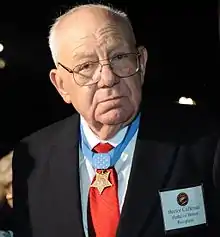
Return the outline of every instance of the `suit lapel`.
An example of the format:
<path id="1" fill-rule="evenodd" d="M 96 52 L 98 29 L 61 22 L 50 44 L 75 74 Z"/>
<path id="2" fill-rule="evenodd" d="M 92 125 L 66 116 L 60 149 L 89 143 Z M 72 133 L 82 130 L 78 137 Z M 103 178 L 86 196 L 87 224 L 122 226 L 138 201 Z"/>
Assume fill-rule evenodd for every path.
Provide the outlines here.
<path id="1" fill-rule="evenodd" d="M 66 125 L 60 139 L 60 144 L 55 144 L 51 151 L 52 158 L 50 164 L 50 168 L 52 184 L 53 186 L 51 191 L 54 192 L 54 208 L 57 208 L 58 218 L 56 216 L 58 225 L 60 225 L 59 229 L 63 229 L 62 236 L 70 236 L 83 237 L 84 235 L 82 220 L 82 216 L 80 194 L 79 180 L 78 147 L 78 129 L 79 125 L 77 121 L 72 118 L 66 123 Z"/>
<path id="2" fill-rule="evenodd" d="M 142 118 L 141 121 L 140 131 L 138 135 L 133 161 L 129 182 L 124 204 L 121 215 L 117 236 L 120 237 L 126 236 L 133 237 L 139 236 L 143 226 L 146 230 L 148 222 L 150 225 L 150 219 L 152 218 L 156 208 L 158 208 L 159 200 L 158 191 L 165 186 L 169 178 L 169 175 L 175 161 L 176 154 L 176 150 L 174 146 L 153 140 L 151 136 L 151 132 L 154 126 L 150 122 L 148 123 L 147 119 Z M 148 124 L 147 128 L 144 124 Z"/>

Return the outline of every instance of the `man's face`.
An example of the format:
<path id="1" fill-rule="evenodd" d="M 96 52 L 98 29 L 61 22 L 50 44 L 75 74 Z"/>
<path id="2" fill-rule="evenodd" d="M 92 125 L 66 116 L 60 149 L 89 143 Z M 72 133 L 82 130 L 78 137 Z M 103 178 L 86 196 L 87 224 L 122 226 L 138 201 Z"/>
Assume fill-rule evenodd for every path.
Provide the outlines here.
<path id="1" fill-rule="evenodd" d="M 59 65 L 58 68 L 51 71 L 50 76 L 53 83 L 63 98 L 66 103 L 72 103 L 75 108 L 84 118 L 88 123 L 94 126 L 113 125 L 124 125 L 130 122 L 137 113 L 141 99 L 141 88 L 143 83 L 144 77 L 145 66 L 147 58 L 146 48 L 139 49 L 141 55 L 139 59 L 141 71 L 130 77 L 120 78 L 112 72 L 108 59 L 112 58 L 125 53 L 137 53 L 138 51 L 132 38 L 132 34 L 125 25 L 115 19 L 104 10 L 97 10 L 80 12 L 73 16 L 74 20 L 70 18 L 63 23 L 63 27 L 60 31 L 61 35 L 59 56 L 58 61 L 69 68 L 73 69 L 78 65 L 84 64 L 80 68 L 84 74 L 90 72 L 89 66 L 87 66 L 87 62 L 93 62 L 100 61 L 100 65 L 94 71 L 92 78 L 98 82 L 91 85 L 83 86 L 78 85 L 74 79 L 72 74 L 68 72 Z M 120 70 L 129 70 L 137 63 L 133 60 L 134 64 Z M 77 79 L 77 75 L 74 73 L 75 79 Z M 72 28 L 70 24 L 74 24 Z"/>

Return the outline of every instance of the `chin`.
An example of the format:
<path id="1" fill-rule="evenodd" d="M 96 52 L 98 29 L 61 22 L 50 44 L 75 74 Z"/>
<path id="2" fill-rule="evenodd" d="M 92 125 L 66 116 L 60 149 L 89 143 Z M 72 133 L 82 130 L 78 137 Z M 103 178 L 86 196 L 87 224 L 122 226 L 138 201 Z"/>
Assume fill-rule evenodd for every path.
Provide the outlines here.
<path id="1" fill-rule="evenodd" d="M 119 110 L 121 109 L 117 109 L 109 111 L 108 112 L 98 116 L 97 121 L 98 121 L 103 124 L 107 125 L 111 125 L 128 124 L 132 119 L 135 115 L 136 114 L 132 113 L 133 111 L 129 113 L 127 112 L 129 111 Z"/>

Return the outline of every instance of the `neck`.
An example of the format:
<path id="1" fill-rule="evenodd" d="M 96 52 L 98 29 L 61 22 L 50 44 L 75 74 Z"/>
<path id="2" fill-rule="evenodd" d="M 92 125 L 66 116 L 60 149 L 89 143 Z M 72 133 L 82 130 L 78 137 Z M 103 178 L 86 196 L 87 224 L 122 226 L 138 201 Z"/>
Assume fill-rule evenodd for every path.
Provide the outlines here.
<path id="1" fill-rule="evenodd" d="M 93 126 L 89 124 L 90 129 L 91 129 L 96 136 L 99 137 L 100 140 L 106 140 L 110 139 L 116 135 L 118 131 L 122 128 L 122 125 L 121 124 L 115 125 L 105 125 L 97 126 Z"/>
<path id="2" fill-rule="evenodd" d="M 96 136 L 101 140 L 108 140 L 115 136 L 121 129 L 131 123 L 134 118 L 137 115 L 133 116 L 128 120 L 118 124 L 114 124 L 110 125 L 111 124 L 103 124 L 99 122 L 95 121 L 87 121 L 83 118 L 89 127 Z"/>

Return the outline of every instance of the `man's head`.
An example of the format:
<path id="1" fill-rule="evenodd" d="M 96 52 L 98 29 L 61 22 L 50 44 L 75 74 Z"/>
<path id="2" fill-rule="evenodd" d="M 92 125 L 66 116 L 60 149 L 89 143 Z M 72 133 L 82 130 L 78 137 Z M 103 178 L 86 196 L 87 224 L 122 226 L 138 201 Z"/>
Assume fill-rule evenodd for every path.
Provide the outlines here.
<path id="1" fill-rule="evenodd" d="M 50 71 L 50 77 L 52 82 L 66 103 L 72 103 L 76 110 L 82 115 L 89 125 L 92 130 L 102 139 L 107 139 L 114 135 L 120 128 L 130 123 L 137 113 L 141 99 L 141 89 L 144 81 L 145 67 L 147 59 L 147 50 L 143 47 L 136 47 L 135 37 L 130 22 L 125 14 L 105 6 L 89 4 L 77 7 L 71 10 L 59 18 L 52 27 L 50 32 L 49 41 L 54 61 L 57 68 Z"/>

